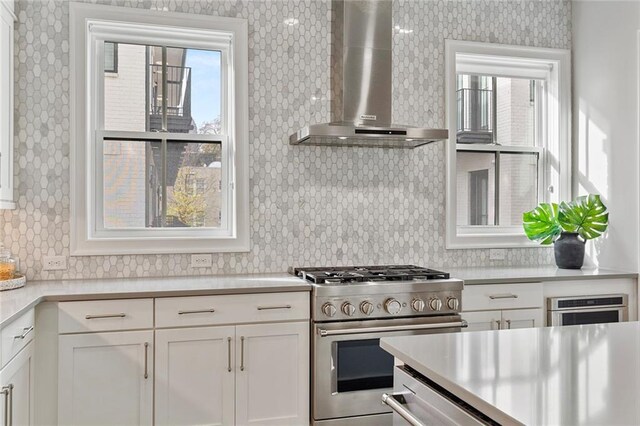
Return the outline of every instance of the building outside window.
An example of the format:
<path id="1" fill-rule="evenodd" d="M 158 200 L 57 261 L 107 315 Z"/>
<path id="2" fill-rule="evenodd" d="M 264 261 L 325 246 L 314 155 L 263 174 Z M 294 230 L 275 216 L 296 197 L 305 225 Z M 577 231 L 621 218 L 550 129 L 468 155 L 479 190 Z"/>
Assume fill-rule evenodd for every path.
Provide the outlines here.
<path id="1" fill-rule="evenodd" d="M 87 158 L 86 167 L 77 167 L 74 178 L 86 177 L 88 182 L 75 202 L 76 219 L 89 225 L 74 241 L 77 254 L 140 252 L 239 251 L 248 249 L 248 216 L 246 210 L 248 190 L 246 132 L 246 22 L 238 19 L 204 17 L 162 12 L 153 13 L 132 11 L 124 23 L 116 8 L 88 5 L 72 5 L 74 28 L 75 58 L 84 58 L 84 45 L 93 61 L 86 67 L 76 59 L 75 75 L 81 75 L 90 95 L 88 102 L 75 98 L 81 108 L 75 108 L 76 138 L 76 158 Z M 168 38 L 165 25 L 171 21 L 176 22 Z M 82 110 L 87 110 L 87 121 L 82 122 Z"/>
<path id="2" fill-rule="evenodd" d="M 570 197 L 569 122 L 569 58 L 568 51 L 496 45 L 481 43 L 447 41 L 447 84 L 450 143 L 448 148 L 447 223 L 447 247 L 452 248 L 497 247 L 516 247 L 529 245 L 521 226 L 523 213 L 535 207 L 539 202 L 565 199 Z"/>

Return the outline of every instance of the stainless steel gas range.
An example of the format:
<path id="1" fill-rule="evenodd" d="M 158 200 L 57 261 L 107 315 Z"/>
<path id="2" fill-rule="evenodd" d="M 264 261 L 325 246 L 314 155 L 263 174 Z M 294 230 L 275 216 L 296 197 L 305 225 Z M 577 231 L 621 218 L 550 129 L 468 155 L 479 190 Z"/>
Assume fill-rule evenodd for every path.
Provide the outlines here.
<path id="1" fill-rule="evenodd" d="M 313 337 L 312 342 L 312 422 L 316 425 L 347 425 L 388 426 L 392 424 L 391 410 L 381 402 L 382 393 L 392 391 L 394 358 L 379 347 L 379 338 L 389 336 L 458 332 L 466 325 L 460 316 L 462 281 L 450 278 L 448 273 L 410 265 L 382 266 L 330 267 L 326 268 L 310 267 L 293 268 L 290 272 L 313 283 L 312 302 Z"/>

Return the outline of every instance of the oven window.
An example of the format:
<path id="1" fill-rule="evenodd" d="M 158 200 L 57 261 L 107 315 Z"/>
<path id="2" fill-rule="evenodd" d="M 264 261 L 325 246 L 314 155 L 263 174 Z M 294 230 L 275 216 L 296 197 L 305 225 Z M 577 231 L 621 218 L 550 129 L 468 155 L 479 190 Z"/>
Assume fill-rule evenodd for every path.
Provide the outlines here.
<path id="1" fill-rule="evenodd" d="M 393 373 L 394 359 L 392 355 L 380 348 L 378 338 L 368 340 L 344 341 L 336 342 L 337 348 L 337 392 L 357 391 L 384 388 L 391 388 L 393 384 Z"/>
<path id="2" fill-rule="evenodd" d="M 565 313 L 562 314 L 562 325 L 574 325 L 589 324 L 608 323 L 619 322 L 619 310 L 613 310 L 611 311 L 599 311 L 587 312 Z"/>

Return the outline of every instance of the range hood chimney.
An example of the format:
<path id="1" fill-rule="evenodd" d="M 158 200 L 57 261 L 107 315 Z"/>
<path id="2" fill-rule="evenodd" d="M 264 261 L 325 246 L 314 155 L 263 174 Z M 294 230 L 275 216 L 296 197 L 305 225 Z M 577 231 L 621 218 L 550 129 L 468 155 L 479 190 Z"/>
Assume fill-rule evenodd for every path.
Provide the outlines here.
<path id="1" fill-rule="evenodd" d="M 392 39 L 393 35 L 392 4 L 390 0 L 332 0 L 331 61 L 331 122 L 306 126 L 290 136 L 290 145 L 313 145 L 362 146 L 397 148 L 412 148 L 448 138 L 447 129 L 432 129 L 392 124 Z"/>

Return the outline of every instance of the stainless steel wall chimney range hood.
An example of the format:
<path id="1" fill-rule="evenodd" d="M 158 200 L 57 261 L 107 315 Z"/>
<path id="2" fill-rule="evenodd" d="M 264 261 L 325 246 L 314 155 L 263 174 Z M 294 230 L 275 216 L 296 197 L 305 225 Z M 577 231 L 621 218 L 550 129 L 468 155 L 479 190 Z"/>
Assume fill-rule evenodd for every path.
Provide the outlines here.
<path id="1" fill-rule="evenodd" d="M 448 138 L 447 129 L 433 129 L 391 124 L 392 114 L 392 4 L 390 0 L 332 0 L 331 61 L 331 122 L 306 126 L 290 136 L 290 144 L 349 146 L 366 146 L 396 148 L 412 148 Z"/>

